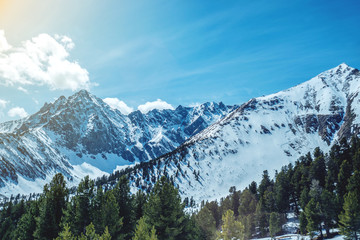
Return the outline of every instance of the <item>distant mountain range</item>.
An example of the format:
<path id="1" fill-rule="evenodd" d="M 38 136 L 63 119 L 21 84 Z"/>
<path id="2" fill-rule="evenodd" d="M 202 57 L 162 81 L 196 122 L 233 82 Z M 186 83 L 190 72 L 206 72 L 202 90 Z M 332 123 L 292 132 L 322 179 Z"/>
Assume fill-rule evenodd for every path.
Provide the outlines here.
<path id="1" fill-rule="evenodd" d="M 193 108 L 180 106 L 173 110 L 153 110 L 146 114 L 136 111 L 127 115 L 122 114 L 88 92 L 83 90 L 67 98 L 61 97 L 53 103 L 46 104 L 36 113 L 24 119 L 0 124 L 0 181 L 0 193 L 4 195 L 36 191 L 57 172 L 61 172 L 74 183 L 87 174 L 96 177 L 106 172 L 110 173 L 118 166 L 132 165 L 136 162 L 150 162 L 129 170 L 133 189 L 151 186 L 160 175 L 169 175 L 184 196 L 193 196 L 195 200 L 212 199 L 226 195 L 231 185 L 245 187 L 250 181 L 259 179 L 263 170 L 268 169 L 272 173 L 283 165 L 295 161 L 298 157 L 319 146 L 324 150 L 329 149 L 335 141 L 359 133 L 360 114 L 360 74 L 358 70 L 342 64 L 294 87 L 268 96 L 252 99 L 240 106 L 227 106 L 222 103 L 206 103 Z"/>
<path id="2" fill-rule="evenodd" d="M 189 138 L 223 117 L 239 106 L 227 106 L 222 103 L 207 103 L 194 107 L 187 107 L 179 106 L 174 110 L 153 110 L 143 115 L 139 110 L 123 116 L 120 111 L 113 109 L 101 99 L 84 90 L 82 90 L 67 98 L 62 96 L 53 103 L 46 104 L 36 113 L 26 118 L 20 120 L 7 122 L 0 124 L 0 188 L 0 193 L 6 195 L 19 192 L 24 193 L 41 190 L 43 184 L 57 172 L 62 172 L 68 179 L 76 181 L 88 174 L 96 177 L 113 171 L 117 166 L 128 165 L 153 159 L 173 150 Z"/>

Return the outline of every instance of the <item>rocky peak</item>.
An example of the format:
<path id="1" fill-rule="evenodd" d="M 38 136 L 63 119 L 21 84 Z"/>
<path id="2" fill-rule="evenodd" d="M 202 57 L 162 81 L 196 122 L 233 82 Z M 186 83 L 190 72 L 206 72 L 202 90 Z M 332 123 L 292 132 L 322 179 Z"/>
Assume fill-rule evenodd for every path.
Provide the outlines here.
<path id="1" fill-rule="evenodd" d="M 323 72 L 316 77 L 317 78 L 321 80 L 325 86 L 330 86 L 334 88 L 339 91 L 341 91 L 347 94 L 350 89 L 349 88 L 350 83 L 354 78 L 358 76 L 359 72 L 357 69 L 351 67 L 344 63 L 342 63 L 336 67 L 329 70 Z"/>

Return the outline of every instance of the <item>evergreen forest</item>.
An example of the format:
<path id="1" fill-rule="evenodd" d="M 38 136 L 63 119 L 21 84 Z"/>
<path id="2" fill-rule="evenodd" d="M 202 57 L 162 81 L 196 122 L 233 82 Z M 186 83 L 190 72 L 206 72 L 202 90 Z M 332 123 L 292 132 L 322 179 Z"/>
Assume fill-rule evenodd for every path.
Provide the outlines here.
<path id="1" fill-rule="evenodd" d="M 274 237 L 285 233 L 284 225 L 288 220 L 288 214 L 292 213 L 299 218 L 300 224 L 299 234 L 322 239 L 332 237 L 335 233 L 331 229 L 336 229 L 348 239 L 358 239 L 360 228 L 360 139 L 354 136 L 350 142 L 343 140 L 333 146 L 329 153 L 325 153 L 319 148 L 299 158 L 295 163 L 284 166 L 272 178 L 266 169 L 259 184 L 254 181 L 245 189 L 239 190 L 234 186 L 229 189 L 229 195 L 217 201 L 195 203 L 187 198 L 182 200 L 178 190 L 169 176 L 161 176 L 151 188 L 131 194 L 129 181 L 133 181 L 129 173 L 117 177 L 116 183 L 108 187 L 103 180 L 97 181 L 85 177 L 76 188 L 69 188 L 62 174 L 56 174 L 50 183 L 45 185 L 42 194 L 12 197 L 2 205 L 0 215 L 0 239 L 16 239 L 25 240 L 36 239 L 81 240 L 85 239 L 162 240 L 250 239 L 269 236 Z"/>

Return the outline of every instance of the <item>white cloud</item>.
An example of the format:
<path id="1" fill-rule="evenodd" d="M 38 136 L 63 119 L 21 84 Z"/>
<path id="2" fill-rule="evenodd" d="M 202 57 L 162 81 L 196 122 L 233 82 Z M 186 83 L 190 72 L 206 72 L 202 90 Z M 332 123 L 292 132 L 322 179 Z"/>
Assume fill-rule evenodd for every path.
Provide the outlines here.
<path id="1" fill-rule="evenodd" d="M 0 108 L 5 108 L 8 103 L 8 101 L 1 99 L 0 100 Z"/>
<path id="2" fill-rule="evenodd" d="M 55 39 L 61 42 L 66 48 L 70 50 L 74 48 L 75 46 L 75 45 L 72 40 L 72 39 L 66 36 L 61 36 L 56 34 L 55 37 Z"/>
<path id="3" fill-rule="evenodd" d="M 8 43 L 5 37 L 5 34 L 3 30 L 0 30 L 0 52 L 3 51 L 5 51 L 11 48 L 11 47 Z"/>
<path id="4" fill-rule="evenodd" d="M 157 99 L 156 101 L 150 102 L 146 102 L 145 104 L 141 105 L 138 106 L 138 111 L 139 109 L 142 113 L 146 113 L 154 109 L 162 110 L 165 109 L 170 109 L 174 110 L 174 107 L 170 104 L 166 102 L 161 100 L 162 99 Z"/>
<path id="5" fill-rule="evenodd" d="M 24 108 L 19 107 L 15 107 L 11 109 L 8 112 L 8 116 L 13 117 L 18 117 L 23 118 L 28 116 L 28 114 L 25 110 Z"/>
<path id="6" fill-rule="evenodd" d="M 112 108 L 117 109 L 123 114 L 127 115 L 132 112 L 134 111 L 134 109 L 126 105 L 126 103 L 122 101 L 117 98 L 106 98 L 102 100 Z"/>
<path id="7" fill-rule="evenodd" d="M 18 90 L 24 92 L 24 93 L 28 93 L 28 90 L 20 86 L 20 87 L 17 88 Z"/>
<path id="8" fill-rule="evenodd" d="M 41 34 L 33 38 L 22 43 L 21 47 L 13 47 L 8 44 L 4 35 L 4 31 L 0 30 L 0 85 L 11 86 L 16 84 L 21 85 L 31 85 L 48 86 L 51 90 L 62 89 L 69 89 L 74 91 L 80 89 L 89 89 L 91 84 L 89 78 L 87 70 L 83 68 L 75 61 L 68 60 L 69 52 L 75 45 L 69 37 L 56 35 L 54 38 L 47 34 Z"/>

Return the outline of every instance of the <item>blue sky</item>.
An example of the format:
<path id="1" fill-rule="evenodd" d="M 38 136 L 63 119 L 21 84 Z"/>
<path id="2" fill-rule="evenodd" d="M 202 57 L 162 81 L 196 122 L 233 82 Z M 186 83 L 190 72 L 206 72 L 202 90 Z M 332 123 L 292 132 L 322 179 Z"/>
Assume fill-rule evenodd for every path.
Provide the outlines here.
<path id="1" fill-rule="evenodd" d="M 8 59 L 2 65 L 19 63 L 16 53 L 26 53 L 26 58 L 34 53 L 28 45 L 35 45 L 38 52 L 51 50 L 53 62 L 48 64 L 53 71 L 39 73 L 31 69 L 31 63 L 15 67 L 13 71 L 21 71 L 17 82 L 0 70 L 0 101 L 0 121 L 18 118 L 21 114 L 8 114 L 14 107 L 22 108 L 29 114 L 36 112 L 44 103 L 62 95 L 68 96 L 81 88 L 87 88 L 100 98 L 118 98 L 134 110 L 140 105 L 160 99 L 175 107 L 180 104 L 189 105 L 211 101 L 222 101 L 226 104 L 241 104 L 251 98 L 276 92 L 293 86 L 307 80 L 323 71 L 345 62 L 352 67 L 360 68 L 360 13 L 360 1 L 229 1 L 145 1 L 45 0 L 0 0 L 0 28 L 9 47 L 2 50 L 0 37 L 0 58 Z"/>

